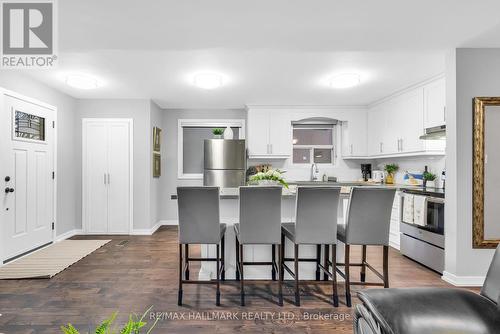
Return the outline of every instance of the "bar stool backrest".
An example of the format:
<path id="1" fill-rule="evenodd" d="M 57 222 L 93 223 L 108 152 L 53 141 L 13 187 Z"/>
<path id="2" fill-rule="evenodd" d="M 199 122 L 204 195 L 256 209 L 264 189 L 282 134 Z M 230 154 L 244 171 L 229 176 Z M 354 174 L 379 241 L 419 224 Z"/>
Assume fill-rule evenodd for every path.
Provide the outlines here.
<path id="1" fill-rule="evenodd" d="M 220 225 L 219 202 L 219 187 L 177 187 L 178 214 L 179 220 L 179 243 L 184 244 L 216 244 L 220 242 Z"/>
<path id="2" fill-rule="evenodd" d="M 296 208 L 295 242 L 299 244 L 335 244 L 337 239 L 337 215 L 340 192 L 340 187 L 297 187 Z"/>
<path id="3" fill-rule="evenodd" d="M 346 240 L 348 244 L 369 245 L 388 245 L 389 239 L 390 220 L 396 189 L 364 187 L 354 187 L 351 192 L 350 201 L 346 219 Z"/>
<path id="4" fill-rule="evenodd" d="M 239 188 L 239 208 L 240 230 L 240 242 L 243 244 L 279 244 L 281 240 L 281 204 L 282 188 L 277 186 L 245 186 Z"/>

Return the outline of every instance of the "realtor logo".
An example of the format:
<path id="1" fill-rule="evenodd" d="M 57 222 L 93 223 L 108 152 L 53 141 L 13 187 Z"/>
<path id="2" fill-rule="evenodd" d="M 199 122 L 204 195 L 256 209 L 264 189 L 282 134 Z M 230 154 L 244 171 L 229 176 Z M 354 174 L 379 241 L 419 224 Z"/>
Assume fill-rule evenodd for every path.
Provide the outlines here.
<path id="1" fill-rule="evenodd" d="M 54 10 L 55 4 L 53 0 L 24 2 L 18 1 L 9 1 L 5 0 L 1 3 L 2 15 L 2 57 L 1 66 L 4 68 L 39 68 L 54 67 L 57 57 L 55 54 L 55 19 Z"/>

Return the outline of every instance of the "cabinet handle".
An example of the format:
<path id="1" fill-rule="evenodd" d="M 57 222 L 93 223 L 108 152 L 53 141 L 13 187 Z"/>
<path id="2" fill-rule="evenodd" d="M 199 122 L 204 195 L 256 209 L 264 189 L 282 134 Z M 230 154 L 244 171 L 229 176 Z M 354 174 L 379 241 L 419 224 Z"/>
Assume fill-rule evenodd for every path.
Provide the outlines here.
<path id="1" fill-rule="evenodd" d="M 446 106 L 444 106 L 443 109 L 443 121 L 446 122 Z"/>
<path id="2" fill-rule="evenodd" d="M 401 142 L 400 147 L 400 151 L 403 152 L 403 138 L 400 139 Z"/>
<path id="3" fill-rule="evenodd" d="M 272 144 L 270 144 L 270 154 L 274 153 L 273 152 Z"/>
<path id="4" fill-rule="evenodd" d="M 383 144 L 381 141 L 379 145 L 380 145 L 380 153 L 383 153 Z"/>
<path id="5" fill-rule="evenodd" d="M 103 181 L 105 185 L 106 183 L 106 173 L 104 173 L 104 176 Z"/>
<path id="6" fill-rule="evenodd" d="M 110 175 L 108 172 L 107 176 L 108 174 L 108 186 L 110 183 Z"/>

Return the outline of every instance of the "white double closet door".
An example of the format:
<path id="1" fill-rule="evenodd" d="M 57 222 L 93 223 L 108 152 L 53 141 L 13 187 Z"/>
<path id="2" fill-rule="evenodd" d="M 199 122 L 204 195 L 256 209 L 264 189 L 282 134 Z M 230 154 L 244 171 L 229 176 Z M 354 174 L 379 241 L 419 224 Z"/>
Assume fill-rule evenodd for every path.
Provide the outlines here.
<path id="1" fill-rule="evenodd" d="M 133 124 L 131 119 L 82 119 L 83 164 L 82 168 L 83 184 L 82 207 L 84 232 L 91 234 L 130 234 L 132 225 L 132 161 L 133 157 L 132 146 L 132 138 Z"/>

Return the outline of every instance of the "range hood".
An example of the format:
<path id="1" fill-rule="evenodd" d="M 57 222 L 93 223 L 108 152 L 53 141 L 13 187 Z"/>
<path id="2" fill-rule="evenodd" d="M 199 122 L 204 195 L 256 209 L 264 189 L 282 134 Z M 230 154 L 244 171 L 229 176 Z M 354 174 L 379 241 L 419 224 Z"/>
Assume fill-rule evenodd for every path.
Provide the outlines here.
<path id="1" fill-rule="evenodd" d="M 425 140 L 442 140 L 446 139 L 446 125 L 440 125 L 442 126 L 438 126 L 425 129 L 425 134 L 419 137 L 420 139 Z"/>

